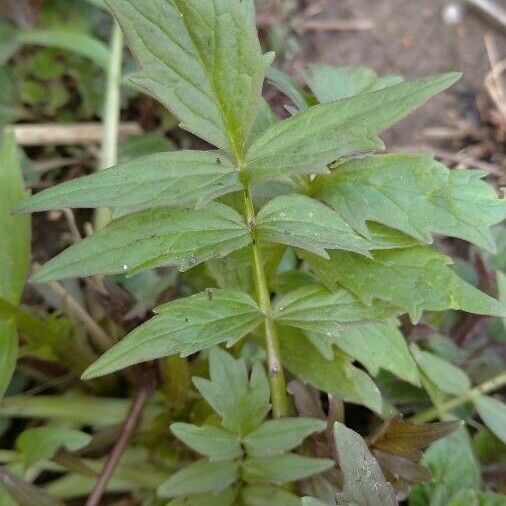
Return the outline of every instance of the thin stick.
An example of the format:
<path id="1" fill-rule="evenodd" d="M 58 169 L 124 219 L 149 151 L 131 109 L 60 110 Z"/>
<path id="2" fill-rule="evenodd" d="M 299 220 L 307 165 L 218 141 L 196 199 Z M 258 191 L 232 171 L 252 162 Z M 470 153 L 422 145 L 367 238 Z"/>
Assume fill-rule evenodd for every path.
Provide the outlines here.
<path id="1" fill-rule="evenodd" d="M 85 506 L 99 506 L 108 484 L 112 476 L 124 453 L 131 438 L 139 426 L 144 408 L 155 389 L 155 381 L 151 371 L 148 372 L 134 399 L 130 410 L 121 428 L 119 437 L 116 442 L 110 454 L 98 479 L 94 489 L 88 498 Z"/>
<path id="2" fill-rule="evenodd" d="M 113 166 L 117 163 L 121 100 L 122 65 L 123 57 L 123 35 L 118 23 L 114 21 L 110 45 L 111 53 L 108 72 L 104 114 L 103 118 L 104 130 L 100 163 L 99 169 L 106 169 Z M 106 226 L 112 219 L 112 211 L 108 208 L 98 208 L 95 214 L 95 229 L 100 230 Z"/>
<path id="3" fill-rule="evenodd" d="M 6 131 L 14 133 L 17 143 L 22 146 L 46 146 L 81 145 L 96 144 L 101 142 L 106 131 L 101 123 L 84 123 L 64 125 L 48 123 L 49 124 L 26 124 L 6 127 Z M 141 134 L 142 132 L 140 125 L 134 122 L 123 123 L 119 128 L 119 137 L 123 139 Z"/>
<path id="4" fill-rule="evenodd" d="M 467 2 L 487 15 L 493 19 L 504 28 L 506 28 L 506 10 L 498 5 L 495 1 L 489 0 L 467 0 Z"/>
<path id="5" fill-rule="evenodd" d="M 437 409 L 435 408 L 431 408 L 412 417 L 411 420 L 416 423 L 424 423 L 429 422 L 437 418 L 441 415 L 452 411 L 462 406 L 471 402 L 481 395 L 484 395 L 500 388 L 506 384 L 506 372 L 503 372 L 495 377 L 479 385 L 465 394 L 440 404 Z"/>
<path id="6" fill-rule="evenodd" d="M 64 305 L 86 328 L 93 339 L 95 344 L 103 351 L 107 350 L 114 344 L 114 340 L 100 327 L 88 313 L 72 296 L 62 285 L 55 281 L 47 283 L 52 292 L 61 299 Z M 36 270 L 40 269 L 40 264 L 33 264 Z"/>
<path id="7" fill-rule="evenodd" d="M 72 210 L 68 208 L 64 208 L 63 211 L 72 236 L 73 242 L 76 244 L 80 242 L 82 238 L 76 223 L 75 216 Z"/>

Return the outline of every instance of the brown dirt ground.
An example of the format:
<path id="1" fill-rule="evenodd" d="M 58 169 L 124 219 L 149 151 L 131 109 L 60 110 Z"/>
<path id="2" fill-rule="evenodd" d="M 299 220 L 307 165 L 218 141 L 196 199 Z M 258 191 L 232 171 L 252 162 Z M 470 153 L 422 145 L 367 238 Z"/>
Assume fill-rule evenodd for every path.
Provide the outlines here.
<path id="1" fill-rule="evenodd" d="M 490 69 L 483 38 L 487 31 L 492 33 L 502 57 L 506 57 L 506 32 L 474 11 L 466 8 L 462 22 L 455 25 L 447 25 L 443 20 L 443 9 L 451 2 L 443 0 L 327 0 L 322 3 L 323 10 L 314 19 L 368 19 L 374 23 L 374 27 L 366 31 L 346 31 L 334 32 L 312 31 L 301 36 L 303 56 L 306 61 L 314 60 L 343 66 L 352 65 L 368 65 L 381 74 L 398 73 L 412 78 L 452 70 L 463 71 L 463 79 L 450 91 L 433 100 L 403 122 L 393 130 L 388 141 L 396 145 L 416 142 L 424 127 L 444 125 L 450 110 L 458 108 L 462 111 L 468 107 L 462 104 L 463 96 L 471 99 L 483 91 L 483 82 Z M 506 6 L 506 0 L 496 0 L 498 4 Z M 305 5 L 315 4 L 317 0 L 312 0 Z"/>

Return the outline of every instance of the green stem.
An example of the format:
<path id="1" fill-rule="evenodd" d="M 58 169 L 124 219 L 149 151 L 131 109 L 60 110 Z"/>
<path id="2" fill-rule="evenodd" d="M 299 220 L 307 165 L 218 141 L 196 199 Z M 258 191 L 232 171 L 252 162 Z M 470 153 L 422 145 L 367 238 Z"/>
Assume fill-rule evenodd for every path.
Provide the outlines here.
<path id="1" fill-rule="evenodd" d="M 441 415 L 445 414 L 471 402 L 481 395 L 483 395 L 498 389 L 505 385 L 506 385 L 506 372 L 504 372 L 477 386 L 469 391 L 465 394 L 440 404 L 437 408 L 431 408 L 412 417 L 411 420 L 416 423 L 425 423 L 441 417 Z"/>
<path id="2" fill-rule="evenodd" d="M 111 53 L 108 71 L 103 120 L 103 133 L 101 157 L 99 169 L 106 169 L 113 166 L 117 163 L 118 137 L 120 119 L 121 97 L 122 66 L 123 54 L 123 34 L 117 22 L 113 24 L 110 47 Z M 112 219 L 112 214 L 110 209 L 106 208 L 100 208 L 96 210 L 95 221 L 95 229 L 99 230 L 105 227 Z"/>
<path id="3" fill-rule="evenodd" d="M 277 328 L 271 317 L 272 309 L 267 281 L 262 256 L 261 250 L 256 240 L 254 228 L 256 218 L 253 203 L 249 186 L 246 186 L 244 193 L 244 205 L 247 222 L 252 229 L 253 241 L 253 260 L 254 280 L 258 303 L 260 308 L 265 315 L 265 328 L 266 344 L 268 359 L 268 366 L 271 394 L 271 398 L 273 409 L 273 417 L 278 418 L 287 416 L 288 412 L 288 401 L 286 393 L 286 384 L 281 360 L 281 356 Z"/>

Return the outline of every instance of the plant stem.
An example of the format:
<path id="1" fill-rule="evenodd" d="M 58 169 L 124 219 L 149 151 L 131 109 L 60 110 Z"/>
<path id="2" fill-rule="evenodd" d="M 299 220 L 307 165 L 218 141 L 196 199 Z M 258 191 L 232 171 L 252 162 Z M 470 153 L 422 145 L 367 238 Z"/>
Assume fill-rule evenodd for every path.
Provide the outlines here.
<path id="1" fill-rule="evenodd" d="M 103 120 L 103 133 L 101 159 L 99 169 L 106 169 L 116 164 L 117 160 L 118 138 L 120 118 L 121 96 L 122 65 L 123 55 L 123 34 L 117 22 L 114 22 L 112 30 L 110 49 L 111 53 L 108 71 Z M 95 221 L 95 230 L 100 230 L 106 226 L 111 220 L 112 216 L 111 210 L 107 208 L 100 208 L 96 210 Z"/>
<path id="2" fill-rule="evenodd" d="M 286 393 L 286 383 L 282 365 L 277 328 L 271 317 L 272 309 L 262 256 L 261 250 L 255 238 L 254 227 L 256 217 L 250 190 L 248 185 L 244 191 L 244 205 L 247 222 L 253 231 L 253 260 L 254 280 L 258 303 L 260 308 L 265 315 L 265 326 L 266 344 L 268 359 L 268 368 L 271 392 L 271 398 L 273 410 L 273 417 L 278 418 L 287 416 L 288 412 L 288 401 Z"/>
<path id="3" fill-rule="evenodd" d="M 504 372 L 477 386 L 465 394 L 440 404 L 437 408 L 431 408 L 412 417 L 411 420 L 417 423 L 426 423 L 440 417 L 440 415 L 450 412 L 472 401 L 481 395 L 483 395 L 498 389 L 505 385 L 506 385 L 506 372 Z"/>

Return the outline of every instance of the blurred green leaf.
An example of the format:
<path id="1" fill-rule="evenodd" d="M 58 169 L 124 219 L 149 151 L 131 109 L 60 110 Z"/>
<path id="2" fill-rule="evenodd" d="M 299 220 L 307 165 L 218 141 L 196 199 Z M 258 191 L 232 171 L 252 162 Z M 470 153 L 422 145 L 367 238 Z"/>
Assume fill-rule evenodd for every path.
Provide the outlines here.
<path id="1" fill-rule="evenodd" d="M 464 371 L 443 359 L 429 352 L 420 350 L 414 343 L 410 348 L 414 357 L 423 373 L 443 392 L 454 395 L 462 395 L 469 391 L 471 384 L 469 379 Z"/>
<path id="2" fill-rule="evenodd" d="M 429 504 L 433 506 L 448 506 L 453 497 L 466 491 L 479 490 L 481 485 L 481 476 L 479 467 L 471 447 L 469 436 L 464 427 L 451 435 L 433 444 L 427 451 L 421 461 L 430 470 L 433 481 L 415 487 L 411 493 L 409 501 L 409 506 L 425 506 Z"/>
<path id="3" fill-rule="evenodd" d="M 81 449 L 89 444 L 91 440 L 91 436 L 83 432 L 64 428 L 41 427 L 26 430 L 16 439 L 16 447 L 22 454 L 23 463 L 27 467 L 35 464 L 40 461 L 52 458 L 61 447 L 65 448 L 69 451 L 75 451 Z"/>
<path id="4" fill-rule="evenodd" d="M 267 485 L 248 485 L 243 488 L 241 496 L 244 506 L 264 506 L 268 504 L 270 506 L 300 506 L 300 498 L 282 489 Z"/>
<path id="5" fill-rule="evenodd" d="M 483 395 L 474 400 L 474 404 L 481 418 L 489 428 L 502 442 L 506 444 L 506 404 L 503 402 L 493 397 Z"/>

